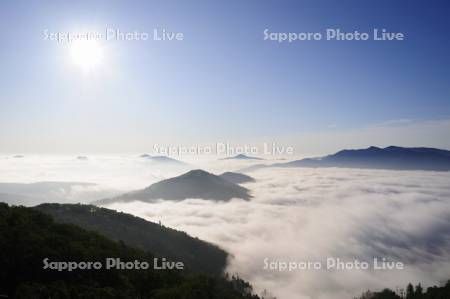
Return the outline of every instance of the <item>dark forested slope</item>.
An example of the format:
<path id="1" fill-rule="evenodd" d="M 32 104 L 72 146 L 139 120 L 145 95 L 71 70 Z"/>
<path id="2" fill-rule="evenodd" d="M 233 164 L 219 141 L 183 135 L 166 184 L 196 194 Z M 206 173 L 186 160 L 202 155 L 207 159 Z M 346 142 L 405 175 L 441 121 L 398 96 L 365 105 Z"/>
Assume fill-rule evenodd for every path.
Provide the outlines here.
<path id="1" fill-rule="evenodd" d="M 179 298 L 188 299 L 220 299 L 259 298 L 250 294 L 251 286 L 238 278 L 227 280 L 221 277 L 201 275 L 187 270 L 156 270 L 151 267 L 147 270 L 124 270 L 112 269 L 60 271 L 43 268 L 43 260 L 48 257 L 50 261 L 103 261 L 107 258 L 119 258 L 123 261 L 146 261 L 153 266 L 153 254 L 129 247 L 122 242 L 115 242 L 95 232 L 85 230 L 75 225 L 55 223 L 51 217 L 35 209 L 22 207 L 10 207 L 6 204 L 0 202 L 0 296 L 8 298 L 106 298 L 175 299 Z"/>
<path id="2" fill-rule="evenodd" d="M 107 237 L 117 241 L 122 241 L 126 244 L 133 247 L 154 253 L 156 256 L 165 257 L 175 260 L 183 261 L 187 268 L 200 272 L 216 275 L 221 275 L 226 265 L 227 253 L 218 247 L 206 242 L 190 236 L 184 232 L 178 231 L 143 219 L 132 215 L 90 205 L 72 204 L 43 204 L 35 207 L 35 208 L 45 213 L 50 215 L 58 222 L 74 224 L 86 229 L 95 231 Z"/>

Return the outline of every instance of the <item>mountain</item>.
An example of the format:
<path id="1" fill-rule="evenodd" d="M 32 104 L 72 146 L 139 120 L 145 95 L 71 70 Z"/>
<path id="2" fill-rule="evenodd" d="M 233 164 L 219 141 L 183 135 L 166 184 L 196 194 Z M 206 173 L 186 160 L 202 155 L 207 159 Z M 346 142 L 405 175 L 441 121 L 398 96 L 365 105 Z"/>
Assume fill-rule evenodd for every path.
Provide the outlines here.
<path id="1" fill-rule="evenodd" d="M 242 154 L 238 154 L 238 155 L 231 157 L 224 158 L 221 160 L 264 160 L 264 159 L 256 157 L 249 156 Z"/>
<path id="2" fill-rule="evenodd" d="M 96 201 L 95 204 L 106 204 L 118 202 L 138 200 L 147 202 L 151 202 L 158 199 L 175 200 L 183 200 L 188 198 L 207 199 L 221 201 L 226 201 L 235 198 L 249 200 L 251 197 L 248 189 L 244 188 L 221 177 L 202 170 L 192 170 L 182 175 L 155 183 L 144 189 L 127 193 L 117 197 Z"/>
<path id="3" fill-rule="evenodd" d="M 152 252 L 156 256 L 161 257 L 165 257 L 171 260 L 183 261 L 187 268 L 200 272 L 216 275 L 220 275 L 226 267 L 227 253 L 218 247 L 211 244 L 190 236 L 184 232 L 178 231 L 143 219 L 132 215 L 90 205 L 70 204 L 42 204 L 34 208 L 51 216 L 56 222 L 73 224 L 88 230 L 97 232 L 115 241 L 123 241 L 126 245 L 146 251 Z"/>
<path id="4" fill-rule="evenodd" d="M 283 163 L 272 164 L 267 166 L 260 165 L 251 169 L 246 169 L 247 171 L 267 167 L 332 167 L 355 168 L 381 169 L 400 170 L 419 170 L 442 171 L 450 171 L 450 151 L 440 149 L 420 147 L 411 148 L 392 146 L 381 148 L 372 146 L 365 149 L 347 150 L 343 150 L 331 155 L 319 158 L 310 158 Z"/>
<path id="5" fill-rule="evenodd" d="M 222 174 L 221 173 L 220 177 L 232 183 L 239 184 L 251 182 L 255 182 L 255 179 L 247 175 L 241 173 L 231 172 L 226 172 Z"/>
<path id="6" fill-rule="evenodd" d="M 336 167 L 359 168 L 381 169 L 404 170 L 427 170 L 446 171 L 450 170 L 450 151 L 431 148 L 410 148 L 391 146 L 384 148 L 380 148 L 372 146 L 366 149 L 348 150 L 343 150 L 331 155 L 317 159 L 305 159 L 281 164 L 276 166 L 289 167 Z"/>
<path id="7" fill-rule="evenodd" d="M 235 275 L 229 279 L 194 272 L 188 269 L 178 270 L 154 269 L 154 254 L 128 246 L 123 242 L 116 242 L 96 232 L 86 230 L 76 225 L 57 223 L 50 216 L 32 208 L 10 206 L 0 202 L 0 280 L 0 298 L 115 298 L 130 299 L 134 298 L 153 299 L 191 298 L 200 299 L 216 298 L 229 299 L 259 299 L 257 295 L 252 295 L 252 286 Z M 106 259 L 120 259 L 121 264 L 108 269 Z M 141 266 L 141 269 L 124 270 L 129 264 Z M 69 271 L 68 266 L 80 268 Z M 163 259 L 158 258 L 158 267 Z M 142 269 L 146 262 L 146 269 Z M 80 267 L 91 267 L 86 269 Z"/>
<path id="8" fill-rule="evenodd" d="M 177 166 L 187 166 L 187 163 L 181 161 L 165 156 L 152 156 L 148 154 L 143 154 L 138 157 L 151 161 L 152 162 L 153 162 L 161 164 Z"/>

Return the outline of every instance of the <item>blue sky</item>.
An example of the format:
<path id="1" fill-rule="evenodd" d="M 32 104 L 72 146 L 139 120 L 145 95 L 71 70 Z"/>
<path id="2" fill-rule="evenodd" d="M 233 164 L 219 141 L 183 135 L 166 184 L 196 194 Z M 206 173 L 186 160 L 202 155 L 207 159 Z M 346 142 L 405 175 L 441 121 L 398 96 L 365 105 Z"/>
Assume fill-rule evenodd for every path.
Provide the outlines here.
<path id="1" fill-rule="evenodd" d="M 445 121 L 450 118 L 450 65 L 449 4 L 445 1 L 242 1 L 107 1 L 2 1 L 0 5 L 0 27 L 2 38 L 0 46 L 0 144 L 5 152 L 23 152 L 34 150 L 41 152 L 76 151 L 141 151 L 155 142 L 176 144 L 228 140 L 249 140 L 256 138 L 355 130 L 378 124 L 400 120 L 418 122 Z M 101 64 L 88 74 L 81 72 L 71 62 L 69 45 L 43 39 L 43 31 L 60 32 L 102 31 L 106 28 L 117 28 L 123 31 L 151 32 L 155 27 L 184 33 L 184 41 L 101 41 L 104 57 Z M 343 31 L 371 32 L 375 28 L 405 33 L 405 41 L 308 41 L 284 43 L 263 40 L 265 28 L 273 32 L 322 32 L 328 28 L 339 28 Z M 442 138 L 450 137 L 438 135 L 435 141 L 427 139 L 427 146 L 439 145 Z M 423 139 L 417 135 L 417 144 Z"/>

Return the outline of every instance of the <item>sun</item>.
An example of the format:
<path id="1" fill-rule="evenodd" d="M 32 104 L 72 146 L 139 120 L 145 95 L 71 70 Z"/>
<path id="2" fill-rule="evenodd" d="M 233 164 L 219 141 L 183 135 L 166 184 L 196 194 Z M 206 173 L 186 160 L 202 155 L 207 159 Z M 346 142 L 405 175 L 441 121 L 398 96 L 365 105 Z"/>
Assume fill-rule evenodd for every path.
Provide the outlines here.
<path id="1" fill-rule="evenodd" d="M 103 52 L 101 47 L 97 41 L 93 40 L 77 40 L 72 43 L 70 48 L 71 56 L 73 63 L 78 67 L 84 71 L 87 72 L 93 71 L 95 69 L 99 66 L 103 59 Z"/>

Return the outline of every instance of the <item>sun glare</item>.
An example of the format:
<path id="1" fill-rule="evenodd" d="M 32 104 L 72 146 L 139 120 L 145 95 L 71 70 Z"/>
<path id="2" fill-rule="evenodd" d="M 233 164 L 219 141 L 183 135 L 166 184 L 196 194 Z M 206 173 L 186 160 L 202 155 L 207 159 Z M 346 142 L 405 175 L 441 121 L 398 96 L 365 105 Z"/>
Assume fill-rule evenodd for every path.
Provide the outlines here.
<path id="1" fill-rule="evenodd" d="M 80 68 L 84 71 L 89 72 L 95 69 L 100 64 L 103 59 L 103 52 L 100 46 L 97 41 L 91 40 L 79 40 L 72 43 L 71 48 L 71 56 L 74 64 Z"/>

